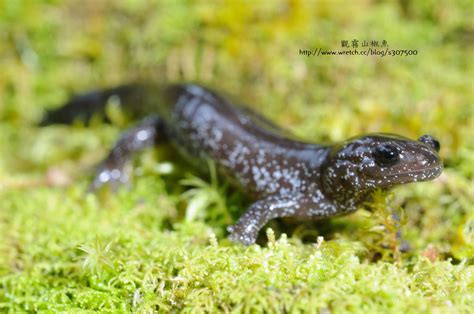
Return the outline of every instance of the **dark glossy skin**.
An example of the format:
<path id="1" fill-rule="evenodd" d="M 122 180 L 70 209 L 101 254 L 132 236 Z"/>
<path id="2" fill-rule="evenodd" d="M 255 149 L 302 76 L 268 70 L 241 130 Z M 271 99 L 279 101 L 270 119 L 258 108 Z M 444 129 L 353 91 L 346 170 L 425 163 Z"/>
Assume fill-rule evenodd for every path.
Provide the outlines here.
<path id="1" fill-rule="evenodd" d="M 297 217 L 307 219 L 317 219 L 351 213 L 359 208 L 377 188 L 389 188 L 406 183 L 431 180 L 441 175 L 443 167 L 438 155 L 439 142 L 427 134 L 415 141 L 400 136 L 388 134 L 370 134 L 350 139 L 345 142 L 327 146 L 295 140 L 279 128 L 247 108 L 235 105 L 214 92 L 201 86 L 189 84 L 159 89 L 155 87 L 153 91 L 139 86 L 126 86 L 100 92 L 94 92 L 74 98 L 64 107 L 46 116 L 45 123 L 59 122 L 68 123 L 81 113 L 87 118 L 95 111 L 103 111 L 107 99 L 113 96 L 119 98 L 124 106 L 139 116 L 154 108 L 157 115 L 146 119 L 123 134 L 99 168 L 91 189 L 94 190 L 105 184 L 116 186 L 129 181 L 123 168 L 133 153 L 149 146 L 166 141 L 172 143 L 176 149 L 193 160 L 212 159 L 220 170 L 255 201 L 240 218 L 236 224 L 228 228 L 230 240 L 248 245 L 255 242 L 258 232 L 269 220 L 279 217 Z"/>

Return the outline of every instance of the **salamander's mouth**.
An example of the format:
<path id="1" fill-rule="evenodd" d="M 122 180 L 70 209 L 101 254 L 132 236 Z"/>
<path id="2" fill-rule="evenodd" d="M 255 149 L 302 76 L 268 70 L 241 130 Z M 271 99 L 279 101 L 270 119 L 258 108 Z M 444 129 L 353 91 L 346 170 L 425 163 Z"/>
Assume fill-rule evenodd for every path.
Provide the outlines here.
<path id="1" fill-rule="evenodd" d="M 440 175 L 443 169 L 443 165 L 439 165 L 439 166 L 432 167 L 423 169 L 411 170 L 389 174 L 386 176 L 389 177 L 404 175 L 409 175 L 428 174 L 432 174 L 436 176 L 436 177 Z"/>
<path id="2" fill-rule="evenodd" d="M 413 182 L 427 181 L 432 180 L 440 176 L 444 168 L 442 164 L 436 166 L 428 168 L 412 170 L 405 171 L 388 174 L 384 175 L 383 179 L 387 181 L 390 185 L 397 184 L 401 184 Z"/>

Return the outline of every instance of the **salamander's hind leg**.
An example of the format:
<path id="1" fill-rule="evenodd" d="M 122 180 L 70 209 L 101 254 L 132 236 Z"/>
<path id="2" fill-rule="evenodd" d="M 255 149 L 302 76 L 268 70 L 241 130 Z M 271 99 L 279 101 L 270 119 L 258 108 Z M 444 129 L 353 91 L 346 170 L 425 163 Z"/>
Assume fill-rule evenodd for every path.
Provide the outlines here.
<path id="1" fill-rule="evenodd" d="M 104 185 L 110 185 L 114 191 L 120 186 L 128 182 L 129 178 L 124 168 L 135 152 L 137 152 L 166 140 L 166 136 L 164 130 L 164 123 L 159 117 L 153 116 L 145 119 L 137 125 L 124 132 L 115 144 L 104 161 L 99 166 L 96 172 L 95 178 L 89 188 L 89 191 L 94 191 Z"/>
<path id="2" fill-rule="evenodd" d="M 242 216 L 241 216 L 236 224 L 227 228 L 230 233 L 229 239 L 234 242 L 240 242 L 246 245 L 253 244 L 256 240 L 259 230 L 269 221 L 273 218 L 294 216 L 300 207 L 301 197 L 283 197 L 273 196 L 258 201 L 252 204 Z"/>

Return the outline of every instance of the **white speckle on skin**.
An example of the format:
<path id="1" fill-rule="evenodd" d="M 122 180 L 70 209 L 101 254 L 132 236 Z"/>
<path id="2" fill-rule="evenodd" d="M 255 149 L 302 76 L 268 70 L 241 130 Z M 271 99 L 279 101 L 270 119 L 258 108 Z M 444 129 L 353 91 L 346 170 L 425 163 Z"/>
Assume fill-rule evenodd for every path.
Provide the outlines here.
<path id="1" fill-rule="evenodd" d="M 149 132 L 146 131 L 146 130 L 143 130 L 139 131 L 136 135 L 137 139 L 141 141 L 142 141 L 146 140 L 149 136 Z"/>

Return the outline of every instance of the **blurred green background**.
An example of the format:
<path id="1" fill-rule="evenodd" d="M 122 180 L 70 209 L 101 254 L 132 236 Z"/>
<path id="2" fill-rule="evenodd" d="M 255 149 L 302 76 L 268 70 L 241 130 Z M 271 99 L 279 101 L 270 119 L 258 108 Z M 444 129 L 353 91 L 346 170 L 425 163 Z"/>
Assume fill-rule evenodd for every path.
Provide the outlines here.
<path id="1" fill-rule="evenodd" d="M 474 5 L 471 0 L 439 1 L 248 1 L 108 1 L 0 0 L 0 311 L 70 310 L 153 311 L 256 311 L 403 312 L 467 312 L 474 307 L 474 205 L 473 176 L 474 167 L 473 82 Z M 40 128 L 34 126 L 46 109 L 56 108 L 73 93 L 140 80 L 167 82 L 196 81 L 233 95 L 299 136 L 319 142 L 339 141 L 361 133 L 384 131 L 415 138 L 427 133 L 439 138 L 446 170 L 437 181 L 399 187 L 387 198 L 381 196 L 368 210 L 322 223 L 297 227 L 291 239 L 275 242 L 269 232 L 270 246 L 244 248 L 225 241 L 225 226 L 231 224 L 245 208 L 243 197 L 221 182 L 201 180 L 166 152 L 150 150 L 137 158 L 134 186 L 117 194 L 84 195 L 95 164 L 100 160 L 128 121 L 111 109 L 111 126 L 96 121 L 88 129 L 81 125 Z M 389 49 L 417 50 L 417 56 L 304 56 L 299 50 L 341 50 L 341 40 L 386 41 Z M 400 254 L 401 240 L 395 235 L 399 229 L 412 250 Z M 391 218 L 391 210 L 402 212 L 401 226 Z M 314 245 L 315 236 L 324 236 L 328 241 Z M 272 225 L 279 236 L 278 225 Z"/>

